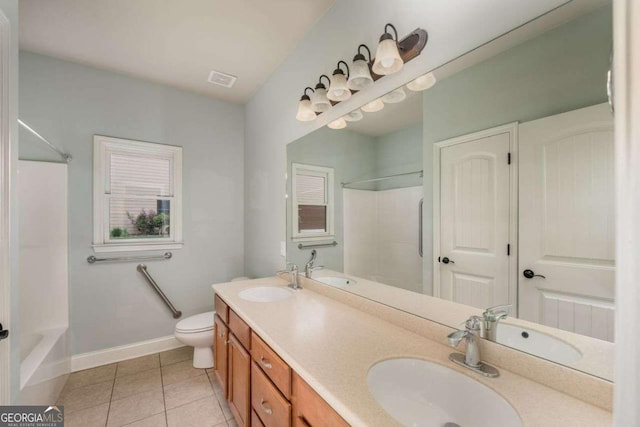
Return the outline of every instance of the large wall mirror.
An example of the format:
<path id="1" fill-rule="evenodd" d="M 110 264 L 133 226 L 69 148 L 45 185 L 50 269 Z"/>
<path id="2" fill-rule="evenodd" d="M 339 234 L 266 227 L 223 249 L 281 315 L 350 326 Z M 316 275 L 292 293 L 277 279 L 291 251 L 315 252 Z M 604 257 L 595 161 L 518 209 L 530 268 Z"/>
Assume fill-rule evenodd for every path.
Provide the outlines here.
<path id="1" fill-rule="evenodd" d="M 611 4 L 593 1 L 589 8 L 573 7 L 571 14 L 560 8 L 427 74 L 419 92 L 406 85 L 349 114 L 346 128 L 335 130 L 324 127 L 287 145 L 287 261 L 297 264 L 302 272 L 313 257 L 312 269 L 306 271 L 313 279 L 458 328 L 470 314 L 479 314 L 493 306 L 500 317 L 495 341 L 612 381 L 613 374 L 614 286 L 615 265 L 614 140 L 613 117 L 608 104 L 606 85 L 612 42 Z M 451 303 L 445 314 L 430 311 L 434 297 Z"/>

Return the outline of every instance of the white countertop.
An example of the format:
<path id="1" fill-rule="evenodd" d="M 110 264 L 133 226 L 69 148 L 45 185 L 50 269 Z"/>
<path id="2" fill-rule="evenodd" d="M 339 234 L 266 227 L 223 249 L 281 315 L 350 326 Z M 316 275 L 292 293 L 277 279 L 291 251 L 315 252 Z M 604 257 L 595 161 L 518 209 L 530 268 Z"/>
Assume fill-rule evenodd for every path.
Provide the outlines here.
<path id="1" fill-rule="evenodd" d="M 274 302 L 249 302 L 238 297 L 238 291 L 252 287 L 269 285 L 285 286 L 286 282 L 279 277 L 217 284 L 212 288 L 230 307 L 352 426 L 395 426 L 400 425 L 379 406 L 368 391 L 367 372 L 372 365 L 386 359 L 401 357 L 419 358 L 439 363 L 468 376 L 488 386 L 508 401 L 519 414 L 525 426 L 606 426 L 612 423 L 611 413 L 502 369 L 499 378 L 488 379 L 452 363 L 447 356 L 454 350 L 332 299 L 306 289 L 294 292 L 291 298 Z"/>

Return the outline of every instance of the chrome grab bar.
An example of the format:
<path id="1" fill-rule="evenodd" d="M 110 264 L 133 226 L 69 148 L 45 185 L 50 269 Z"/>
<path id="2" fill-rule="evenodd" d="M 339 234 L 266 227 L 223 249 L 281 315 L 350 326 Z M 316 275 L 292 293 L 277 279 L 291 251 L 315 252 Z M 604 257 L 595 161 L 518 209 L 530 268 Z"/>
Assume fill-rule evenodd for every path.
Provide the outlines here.
<path id="1" fill-rule="evenodd" d="M 334 247 L 338 245 L 339 244 L 335 241 L 329 243 L 308 244 L 304 245 L 306 244 L 299 243 L 297 247 L 300 249 L 320 248 L 321 247 Z"/>
<path id="2" fill-rule="evenodd" d="M 422 259 L 423 255 L 423 202 L 423 198 L 421 198 L 419 202 L 419 208 L 418 231 L 418 249 L 419 255 Z"/>
<path id="3" fill-rule="evenodd" d="M 93 255 L 88 257 L 86 261 L 90 264 L 93 264 L 97 262 L 127 262 L 134 261 L 157 260 L 167 260 L 172 258 L 172 252 L 166 252 L 162 255 L 154 255 L 131 257 L 121 257 L 101 258 L 97 258 Z"/>
<path id="4" fill-rule="evenodd" d="M 155 281 L 151 276 L 147 270 L 146 265 L 140 263 L 137 267 L 137 271 L 144 275 L 148 283 L 149 283 L 171 311 L 174 318 L 177 319 L 182 316 L 182 312 L 177 310 L 170 301 Z"/>

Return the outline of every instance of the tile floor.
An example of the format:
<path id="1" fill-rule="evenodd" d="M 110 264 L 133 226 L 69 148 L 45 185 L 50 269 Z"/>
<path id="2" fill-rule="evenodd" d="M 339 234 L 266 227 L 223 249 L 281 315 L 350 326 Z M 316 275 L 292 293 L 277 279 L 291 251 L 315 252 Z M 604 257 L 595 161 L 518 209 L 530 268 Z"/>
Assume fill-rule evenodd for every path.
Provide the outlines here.
<path id="1" fill-rule="evenodd" d="M 237 427 L 232 415 L 212 370 L 196 369 L 192 366 L 193 349 L 190 346 L 77 372 L 71 374 L 57 403 L 64 406 L 66 427 L 120 426 L 145 427 Z"/>

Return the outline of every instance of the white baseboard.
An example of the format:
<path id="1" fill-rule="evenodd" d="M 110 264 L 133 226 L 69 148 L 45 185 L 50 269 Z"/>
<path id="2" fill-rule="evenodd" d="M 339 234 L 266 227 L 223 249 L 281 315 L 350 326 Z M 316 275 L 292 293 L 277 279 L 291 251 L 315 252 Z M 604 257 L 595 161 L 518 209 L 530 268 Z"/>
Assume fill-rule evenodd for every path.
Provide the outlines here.
<path id="1" fill-rule="evenodd" d="M 71 356 L 71 371 L 74 372 L 121 361 L 177 348 L 185 346 L 172 335 L 149 340 L 105 349 Z"/>

